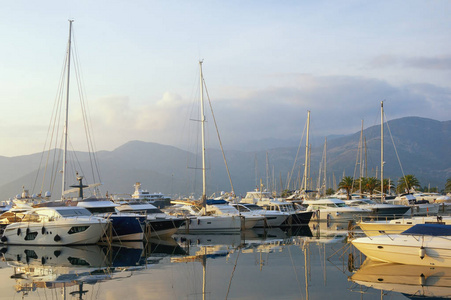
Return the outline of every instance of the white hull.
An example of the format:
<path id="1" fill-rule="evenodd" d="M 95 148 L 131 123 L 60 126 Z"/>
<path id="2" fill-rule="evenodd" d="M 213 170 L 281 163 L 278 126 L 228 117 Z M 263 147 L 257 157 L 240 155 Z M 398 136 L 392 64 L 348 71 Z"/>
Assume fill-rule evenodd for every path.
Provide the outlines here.
<path id="1" fill-rule="evenodd" d="M 186 221 L 185 225 L 179 228 L 179 232 L 215 232 L 223 231 L 224 232 L 237 231 L 241 231 L 241 218 L 238 216 L 196 216 L 198 217 L 193 217 Z"/>
<path id="2" fill-rule="evenodd" d="M 23 245 L 66 245 L 89 244 L 96 244 L 104 234 L 107 226 L 107 221 L 100 219 L 96 221 L 87 219 L 76 218 L 74 219 L 62 219 L 51 222 L 24 222 L 14 223 L 7 226 L 3 235 L 6 239 L 4 244 Z M 85 231 L 71 233 L 71 228 L 77 228 L 79 229 L 87 227 Z"/>
<path id="3" fill-rule="evenodd" d="M 352 244 L 370 259 L 386 262 L 394 263 L 429 266 L 451 266 L 451 241 L 449 237 L 431 236 L 394 235 L 382 235 L 380 236 L 359 238 L 352 241 Z M 421 247 L 424 247 L 424 256 L 422 259 L 420 254 L 422 253 Z"/>
<path id="4" fill-rule="evenodd" d="M 440 218 L 429 216 L 431 217 L 418 217 L 397 219 L 389 221 L 360 222 L 359 221 L 358 225 L 365 234 L 365 235 L 370 237 L 375 236 L 386 234 L 399 234 L 404 231 L 410 228 L 416 224 L 422 224 L 429 223 L 427 224 L 438 223 L 443 223 L 451 226 L 451 217 L 444 216 Z"/>
<path id="5" fill-rule="evenodd" d="M 362 210 L 351 208 L 347 208 L 343 209 L 339 208 L 331 208 L 329 209 L 323 209 L 318 211 L 313 214 L 312 218 L 313 220 L 330 221 L 343 221 L 358 220 L 362 218 L 367 218 L 372 212 L 368 210 Z"/>
<path id="6" fill-rule="evenodd" d="M 437 215 L 439 211 L 440 206 L 437 204 L 417 204 L 412 206 L 412 214 L 415 216 L 424 216 Z"/>
<path id="7" fill-rule="evenodd" d="M 259 228 L 263 227 L 267 227 L 271 228 L 274 227 L 278 227 L 286 220 L 288 216 L 286 215 L 267 215 L 269 214 L 265 215 L 265 219 L 258 221 L 254 227 L 258 227 Z"/>

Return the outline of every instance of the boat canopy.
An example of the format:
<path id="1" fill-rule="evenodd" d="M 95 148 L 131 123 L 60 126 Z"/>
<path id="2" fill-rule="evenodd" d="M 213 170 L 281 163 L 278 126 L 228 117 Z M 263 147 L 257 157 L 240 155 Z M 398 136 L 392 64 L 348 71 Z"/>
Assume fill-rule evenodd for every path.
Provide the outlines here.
<path id="1" fill-rule="evenodd" d="M 451 225 L 437 224 L 416 224 L 407 230 L 401 233 L 401 234 L 408 235 L 419 235 L 440 236 L 451 236 Z"/>

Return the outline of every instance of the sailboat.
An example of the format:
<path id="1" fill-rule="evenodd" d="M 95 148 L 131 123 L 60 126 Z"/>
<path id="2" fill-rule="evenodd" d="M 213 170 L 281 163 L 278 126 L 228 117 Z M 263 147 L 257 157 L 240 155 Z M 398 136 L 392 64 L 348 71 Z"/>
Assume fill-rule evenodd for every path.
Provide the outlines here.
<path id="1" fill-rule="evenodd" d="M 202 173 L 202 194 L 200 202 L 188 201 L 172 201 L 172 203 L 177 205 L 171 208 L 173 212 L 179 211 L 189 211 L 190 213 L 185 224 L 185 229 L 182 225 L 182 231 L 187 232 L 196 232 L 203 231 L 207 232 L 216 231 L 241 231 L 242 217 L 239 215 L 207 215 L 206 176 L 206 155 L 205 132 L 205 124 L 206 120 L 204 110 L 204 101 L 203 97 L 204 89 L 204 81 L 202 69 L 203 60 L 199 61 L 200 75 L 200 93 L 201 117 L 200 124 L 201 122 Z"/>

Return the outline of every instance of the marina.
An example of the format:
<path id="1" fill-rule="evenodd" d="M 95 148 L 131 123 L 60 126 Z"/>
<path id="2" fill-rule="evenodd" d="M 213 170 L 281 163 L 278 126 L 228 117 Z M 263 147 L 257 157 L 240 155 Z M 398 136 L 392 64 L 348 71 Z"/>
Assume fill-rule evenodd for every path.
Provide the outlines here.
<path id="1" fill-rule="evenodd" d="M 2 299 L 121 299 L 125 297 L 140 299 L 322 299 L 331 293 L 343 299 L 406 299 L 406 296 L 421 293 L 450 297 L 449 288 L 446 284 L 449 271 L 443 267 L 439 272 L 429 271 L 424 285 L 408 289 L 394 288 L 388 279 L 385 286 L 380 282 L 371 283 L 372 278 L 387 274 L 387 269 L 368 268 L 365 258 L 348 243 L 349 235 L 345 224 L 335 224 L 319 223 L 318 226 L 302 226 L 295 233 L 276 228 L 268 230 L 260 229 L 247 230 L 237 234 L 177 234 L 166 240 L 152 239 L 145 243 L 106 246 L 102 245 L 59 247 L 4 246 L 1 250 L 3 254 L 0 271 Z M 403 282 L 403 277 L 396 278 L 398 287 L 411 285 L 411 281 L 422 279 L 419 269 Z"/>

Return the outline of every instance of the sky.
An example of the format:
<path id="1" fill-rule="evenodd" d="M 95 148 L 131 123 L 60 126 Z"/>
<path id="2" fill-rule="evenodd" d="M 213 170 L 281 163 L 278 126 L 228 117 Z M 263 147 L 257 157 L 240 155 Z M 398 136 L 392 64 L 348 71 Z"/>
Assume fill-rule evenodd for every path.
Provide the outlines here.
<path id="1" fill-rule="evenodd" d="M 185 131 L 199 94 L 199 60 L 203 60 L 203 74 L 224 148 L 235 148 L 244 143 L 266 139 L 300 139 L 307 117 L 307 111 L 311 111 L 311 130 L 318 136 L 355 133 L 360 130 L 362 119 L 366 128 L 380 123 L 380 102 L 384 101 L 385 112 L 388 119 L 417 116 L 443 121 L 450 120 L 451 104 L 451 1 L 235 1 L 62 1 L 18 1 L 0 1 L 0 113 L 0 156 L 26 155 L 42 151 L 48 135 L 52 111 L 62 76 L 69 31 L 69 19 L 73 19 L 73 43 L 96 150 L 112 150 L 131 140 L 136 140 L 185 147 Z M 84 150 L 83 119 L 78 98 L 77 76 L 72 75 L 69 110 L 69 134 L 71 143 Z"/>

